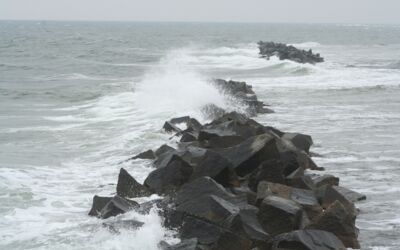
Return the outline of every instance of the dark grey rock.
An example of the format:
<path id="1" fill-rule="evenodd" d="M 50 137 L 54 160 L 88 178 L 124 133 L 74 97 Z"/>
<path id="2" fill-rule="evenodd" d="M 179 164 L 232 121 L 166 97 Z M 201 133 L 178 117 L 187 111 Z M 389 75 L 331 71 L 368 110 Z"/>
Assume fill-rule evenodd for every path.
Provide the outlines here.
<path id="1" fill-rule="evenodd" d="M 152 195 L 151 194 L 150 190 L 141 184 L 136 181 L 124 168 L 121 168 L 120 171 L 118 178 L 117 189 L 117 194 L 122 197 L 131 198 L 146 196 Z"/>
<path id="2" fill-rule="evenodd" d="M 317 229 L 327 231 L 332 233 L 336 235 L 343 243 L 346 247 L 355 249 L 359 249 L 360 245 L 357 239 L 358 235 L 358 230 L 355 225 L 355 221 L 356 217 L 353 213 L 346 210 L 346 208 L 338 201 L 336 201 L 328 207 L 321 215 L 314 219 L 312 223 L 306 227 L 312 229 Z"/>
<path id="3" fill-rule="evenodd" d="M 155 155 L 153 151 L 152 150 L 149 150 L 145 151 L 131 158 L 130 159 L 130 160 L 141 159 L 155 159 Z"/>
<path id="4" fill-rule="evenodd" d="M 187 201 L 178 205 L 176 209 L 178 211 L 187 214 L 210 221 L 217 224 L 221 223 L 225 220 L 230 216 L 239 212 L 239 208 L 231 203 L 225 200 L 214 195 L 204 195 Z"/>
<path id="5" fill-rule="evenodd" d="M 303 150 L 308 153 L 310 148 L 313 144 L 313 141 L 310 135 L 303 134 L 297 133 L 286 133 L 281 137 L 284 139 L 286 139 L 292 142 L 294 146 L 296 146 L 298 149 Z"/>
<path id="6" fill-rule="evenodd" d="M 270 250 L 346 250 L 346 249 L 342 242 L 332 233 L 320 230 L 298 230 L 291 232 L 282 234 L 275 237 L 272 241 L 272 245 Z"/>
<path id="7" fill-rule="evenodd" d="M 267 160 L 277 158 L 279 154 L 276 146 L 275 139 L 276 138 L 269 134 L 262 134 L 248 139 L 236 146 L 220 150 L 221 155 L 230 160 L 236 172 L 240 176 L 244 176 L 252 172 L 263 162 Z"/>
<path id="8" fill-rule="evenodd" d="M 281 60 L 289 60 L 294 61 L 300 63 L 308 63 L 313 64 L 322 62 L 325 60 L 318 54 L 313 54 L 311 50 L 305 51 L 307 50 L 302 50 L 298 49 L 293 46 L 280 43 L 268 42 L 264 42 L 260 41 L 258 44 L 259 46 L 260 54 L 268 59 L 272 56 L 277 56 Z"/>
<path id="9" fill-rule="evenodd" d="M 95 195 L 93 198 L 92 207 L 88 215 L 93 216 L 98 216 L 100 215 L 100 211 L 105 207 L 107 203 L 111 201 L 113 197 L 103 197 Z"/>
<path id="10" fill-rule="evenodd" d="M 217 182 L 225 187 L 229 186 L 233 186 L 237 185 L 237 178 L 231 163 L 225 158 L 218 153 L 212 151 L 208 149 L 205 154 L 199 161 L 195 167 L 193 173 L 191 177 L 192 180 L 200 177 L 207 176 L 211 177 Z"/>
<path id="11" fill-rule="evenodd" d="M 286 232 L 289 232 L 300 228 L 302 217 L 302 209 L 298 204 L 291 200 L 286 199 L 276 196 L 270 195 L 263 200 L 260 206 L 258 214 L 259 221 L 265 231 L 271 235 L 275 235 Z"/>
<path id="12" fill-rule="evenodd" d="M 247 206 L 247 199 L 246 195 L 235 195 L 232 193 L 227 191 L 225 188 L 210 177 L 200 177 L 182 186 L 177 193 L 176 197 L 176 201 L 177 206 L 193 199 L 197 199 L 199 197 L 210 195 L 214 195 L 225 200 L 230 202 L 235 205 L 240 207 Z"/>
<path id="13" fill-rule="evenodd" d="M 159 194 L 163 194 L 172 192 L 188 181 L 193 172 L 193 168 L 185 161 L 180 157 L 176 155 L 173 155 L 166 165 L 166 166 L 158 168 L 150 173 L 144 182 L 144 186 L 146 186 L 150 191 L 155 192 Z"/>
<path id="14" fill-rule="evenodd" d="M 122 214 L 139 207 L 139 205 L 137 202 L 126 199 L 117 195 L 116 195 L 103 207 L 99 214 L 99 218 L 105 219 Z"/>

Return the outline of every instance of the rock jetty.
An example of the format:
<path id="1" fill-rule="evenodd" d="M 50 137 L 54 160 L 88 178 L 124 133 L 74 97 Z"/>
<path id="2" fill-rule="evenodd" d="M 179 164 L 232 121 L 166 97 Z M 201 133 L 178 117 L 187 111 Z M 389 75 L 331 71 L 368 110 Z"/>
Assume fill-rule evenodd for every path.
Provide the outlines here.
<path id="1" fill-rule="evenodd" d="M 367 198 L 363 195 L 338 185 L 340 179 L 330 174 L 316 174 L 314 170 L 324 170 L 312 160 L 310 149 L 313 143 L 311 136 L 305 134 L 284 132 L 272 127 L 263 125 L 243 114 L 221 110 L 211 122 L 204 124 L 189 116 L 174 118 L 164 123 L 164 131 L 179 136 L 180 140 L 174 148 L 165 144 L 154 150 L 148 150 L 129 159 L 134 160 L 139 158 L 153 161 L 154 169 L 141 184 L 124 169 L 120 169 L 116 193 L 114 197 L 104 197 L 94 196 L 92 206 L 89 215 L 104 219 L 133 210 L 143 213 L 148 213 L 152 207 L 157 207 L 160 214 L 164 219 L 164 227 L 175 229 L 182 242 L 173 246 L 160 241 L 160 249 L 171 250 L 198 250 L 343 250 L 347 248 L 360 248 L 355 220 L 358 212 L 353 203 Z M 216 84 L 221 86 L 233 95 L 237 95 L 253 104 L 250 114 L 263 112 L 264 104 L 257 99 L 250 85 L 240 82 L 217 80 Z M 143 222 L 131 220 L 104 226 L 117 232 L 119 228 L 139 228 Z M 130 199 L 158 193 L 162 198 L 140 204 Z"/>
<path id="2" fill-rule="evenodd" d="M 319 63 L 324 61 L 324 60 L 319 53 L 314 54 L 311 49 L 309 50 L 300 50 L 293 46 L 280 43 L 270 42 L 265 42 L 262 41 L 258 42 L 259 50 L 260 55 L 268 59 L 272 56 L 276 56 L 281 60 L 289 60 L 294 61 L 300 63 L 307 63 L 314 64 Z"/>

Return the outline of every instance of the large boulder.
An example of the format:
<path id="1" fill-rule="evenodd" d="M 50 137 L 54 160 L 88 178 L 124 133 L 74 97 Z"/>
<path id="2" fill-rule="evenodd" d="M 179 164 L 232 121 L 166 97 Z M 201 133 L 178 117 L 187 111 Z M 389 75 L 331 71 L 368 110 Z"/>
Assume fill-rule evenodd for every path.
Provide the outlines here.
<path id="1" fill-rule="evenodd" d="M 285 184 L 285 170 L 287 166 L 285 163 L 278 159 L 273 159 L 262 162 L 258 168 L 251 173 L 249 177 L 249 187 L 254 191 L 256 191 L 258 186 L 259 182 L 264 181 L 279 183 Z"/>
<path id="2" fill-rule="evenodd" d="M 322 199 L 322 207 L 327 208 L 336 201 L 338 201 L 343 205 L 345 206 L 348 211 L 352 211 L 354 215 L 355 213 L 356 215 L 357 211 L 354 205 L 354 202 L 366 199 L 366 196 L 348 189 L 343 187 L 337 186 L 323 186 L 320 188 L 322 195 L 321 193 Z"/>
<path id="3" fill-rule="evenodd" d="M 142 159 L 155 159 L 155 155 L 153 151 L 152 150 L 148 150 L 146 151 L 145 151 L 129 159 L 129 160 Z"/>
<path id="4" fill-rule="evenodd" d="M 257 217 L 258 209 L 255 207 L 250 206 L 247 208 L 241 209 L 239 212 L 232 215 L 226 220 L 224 222 L 224 227 L 228 228 L 229 230 L 238 234 L 239 235 L 252 241 L 252 246 L 255 247 L 259 246 L 260 247 L 265 247 L 267 241 L 271 238 L 268 233 L 266 233 L 259 222 Z"/>
<path id="5" fill-rule="evenodd" d="M 255 169 L 263 162 L 267 160 L 277 158 L 279 154 L 276 145 L 275 141 L 275 137 L 269 134 L 264 134 L 252 137 L 246 140 L 240 144 L 233 147 L 228 148 L 219 150 L 222 156 L 230 160 L 236 172 L 240 176 L 244 176 L 250 173 Z"/>
<path id="6" fill-rule="evenodd" d="M 307 228 L 312 229 L 316 229 L 328 231 L 336 235 L 343 243 L 347 247 L 355 249 L 361 248 L 357 239 L 358 235 L 358 230 L 355 225 L 355 221 L 356 217 L 352 211 L 348 211 L 338 200 L 333 203 L 327 209 L 316 218 L 313 221 Z"/>
<path id="7" fill-rule="evenodd" d="M 121 168 L 120 171 L 118 178 L 117 189 L 117 194 L 122 197 L 132 198 L 146 196 L 152 195 L 151 194 L 150 190 L 141 184 L 136 181 L 124 168 Z"/>
<path id="8" fill-rule="evenodd" d="M 165 153 L 168 152 L 172 152 L 177 151 L 174 148 L 166 144 L 164 144 L 161 146 L 154 152 L 156 157 L 158 158 L 159 157 Z"/>
<path id="9" fill-rule="evenodd" d="M 193 170 L 192 166 L 190 165 L 180 157 L 176 155 L 173 155 L 165 167 L 161 167 L 157 169 L 150 173 L 144 182 L 144 186 L 146 186 L 150 191 L 155 192 L 159 194 L 169 193 L 174 191 L 182 185 L 187 182 L 192 174 Z"/>
<path id="10" fill-rule="evenodd" d="M 339 184 L 339 178 L 332 175 L 327 174 L 325 175 L 316 175 L 310 176 L 315 187 L 317 188 L 321 187 L 325 185 L 330 186 L 338 186 Z"/>
<path id="11" fill-rule="evenodd" d="M 320 230 L 299 230 L 291 232 L 282 234 L 275 237 L 272 241 L 270 250 L 346 250 L 346 248 L 340 240 L 332 233 Z"/>
<path id="12" fill-rule="evenodd" d="M 295 188 L 280 184 L 267 182 L 264 181 L 259 183 L 257 195 L 257 199 L 259 200 L 269 196 L 269 195 L 273 195 L 277 196 L 294 201 L 302 207 L 310 218 L 313 218 L 321 213 L 322 213 L 322 208 L 319 203 L 313 191 L 304 189 Z"/>
<path id="13" fill-rule="evenodd" d="M 310 135 L 303 134 L 297 133 L 286 133 L 281 137 L 284 139 L 291 141 L 298 149 L 303 150 L 308 153 L 309 153 L 309 150 L 313 143 L 313 141 Z"/>
<path id="14" fill-rule="evenodd" d="M 124 198 L 117 195 L 116 195 L 101 209 L 98 215 L 99 218 L 106 219 L 110 217 L 117 216 L 117 215 L 125 213 L 131 210 L 139 208 L 139 204 L 137 202 L 130 200 Z"/>
<path id="15" fill-rule="evenodd" d="M 178 192 L 177 191 L 175 203 L 178 207 L 181 204 L 200 197 L 213 195 L 217 197 L 221 198 L 235 205 L 240 207 L 247 206 L 247 196 L 243 194 L 239 195 L 235 195 L 227 190 L 210 177 L 200 177 L 182 186 Z"/>
<path id="16" fill-rule="evenodd" d="M 271 235 L 275 235 L 299 229 L 302 223 L 303 212 L 301 206 L 291 200 L 282 198 L 277 196 L 270 195 L 264 199 L 260 205 L 258 214 L 258 218 L 260 223 L 265 231 Z"/>
<path id="17" fill-rule="evenodd" d="M 217 224 L 221 223 L 225 220 L 230 216 L 239 212 L 239 207 L 236 206 L 228 201 L 225 200 L 214 195 L 204 195 L 187 201 L 177 206 L 176 210 L 185 214 L 193 215 L 193 216 L 207 220 Z"/>
<path id="18" fill-rule="evenodd" d="M 112 197 L 104 197 L 95 195 L 93 198 L 91 210 L 89 211 L 88 215 L 93 216 L 99 216 L 101 211 L 106 205 L 106 204 L 112 200 Z"/>
<path id="19" fill-rule="evenodd" d="M 233 186 L 237 185 L 237 179 L 233 168 L 231 163 L 225 158 L 218 153 L 214 152 L 208 149 L 204 156 L 200 159 L 198 163 L 194 168 L 193 175 L 192 173 L 191 179 L 195 179 L 200 177 L 207 176 L 211 177 L 220 184 L 224 186 Z"/>
<path id="20" fill-rule="evenodd" d="M 251 250 L 251 246 L 252 242 L 248 239 L 241 236 L 221 226 L 202 219 L 191 216 L 185 216 L 183 224 L 179 231 L 182 239 L 186 239 L 197 238 L 199 243 L 204 247 L 210 247 L 208 248 L 202 248 L 204 249 L 227 250 Z"/>

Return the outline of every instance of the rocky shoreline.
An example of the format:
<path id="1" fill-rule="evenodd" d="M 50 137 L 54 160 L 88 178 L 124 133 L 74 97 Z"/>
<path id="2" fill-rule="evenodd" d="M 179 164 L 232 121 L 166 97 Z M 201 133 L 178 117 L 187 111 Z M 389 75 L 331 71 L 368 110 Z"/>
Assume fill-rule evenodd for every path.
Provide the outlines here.
<path id="1" fill-rule="evenodd" d="M 261 250 L 306 250 L 360 248 L 355 221 L 358 211 L 353 203 L 367 198 L 363 195 L 338 185 L 340 178 L 327 174 L 321 175 L 309 170 L 324 170 L 312 160 L 310 148 L 313 143 L 311 136 L 299 133 L 287 133 L 273 127 L 265 126 L 243 114 L 235 112 L 228 112 L 214 105 L 208 105 L 204 110 L 210 117 L 212 121 L 206 124 L 202 124 L 190 116 L 174 118 L 164 123 L 163 130 L 180 138 L 176 148 L 164 144 L 155 150 L 149 150 L 133 157 L 128 160 L 143 159 L 152 160 L 155 168 L 147 177 L 143 184 L 138 183 L 125 169 L 121 168 L 116 189 L 117 195 L 110 197 L 95 196 L 89 215 L 104 219 L 133 210 L 143 213 L 148 213 L 155 206 L 164 219 L 164 226 L 175 230 L 182 242 L 174 246 L 160 241 L 160 249 L 172 249 Z M 246 114 L 253 116 L 259 113 L 273 113 L 263 102 L 259 101 L 251 86 L 243 82 L 215 80 L 216 86 L 247 105 Z M 121 227 L 134 229 L 143 226 L 142 222 L 131 220 L 105 225 L 109 230 L 117 232 Z M 150 195 L 157 194 L 164 197 L 140 204 L 130 199 Z"/>
<path id="2" fill-rule="evenodd" d="M 260 55 L 268 59 L 272 56 L 277 56 L 281 60 L 289 60 L 294 61 L 298 63 L 305 63 L 314 64 L 324 62 L 324 58 L 321 57 L 319 53 L 314 54 L 311 49 L 307 51 L 298 49 L 292 45 L 288 45 L 280 43 L 270 42 L 265 42 L 261 41 L 258 42 L 259 50 Z"/>

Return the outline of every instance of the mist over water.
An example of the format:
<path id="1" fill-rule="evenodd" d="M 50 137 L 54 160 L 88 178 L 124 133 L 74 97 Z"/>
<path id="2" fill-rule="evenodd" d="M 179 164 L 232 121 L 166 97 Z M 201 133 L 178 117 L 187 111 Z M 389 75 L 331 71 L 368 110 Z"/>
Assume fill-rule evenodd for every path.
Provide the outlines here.
<path id="1" fill-rule="evenodd" d="M 340 176 L 341 184 L 367 195 L 367 201 L 358 204 L 361 211 L 358 221 L 362 249 L 399 249 L 400 203 L 400 79 L 400 26 L 289 25 L 281 24 L 209 24 L 14 22 L 0 22 L 0 217 L 0 249 L 56 249 L 156 249 L 159 241 L 177 242 L 173 232 L 162 228 L 162 220 L 154 210 L 148 216 L 133 212 L 105 220 L 109 222 L 125 219 L 135 219 L 145 222 L 145 226 L 137 231 L 122 230 L 120 234 L 114 234 L 102 227 L 103 221 L 87 216 L 94 194 L 110 195 L 114 193 L 119 169 L 124 166 L 138 181 L 142 182 L 153 167 L 145 160 L 120 163 L 125 159 L 146 149 L 154 149 L 164 143 L 175 144 L 161 129 L 164 121 L 178 115 L 191 115 L 204 122 L 208 119 L 201 113 L 201 106 L 211 103 L 230 110 L 243 110 L 243 106 L 235 100 L 220 92 L 210 84 L 212 78 L 243 80 L 252 85 L 260 100 L 270 104 L 277 113 L 257 116 L 259 122 L 285 130 L 312 134 L 315 144 L 313 150 L 324 157 L 314 159 L 330 173 Z M 271 40 L 288 43 L 320 53 L 327 62 L 317 65 L 302 65 L 273 58 L 269 61 L 258 57 L 257 40 Z M 141 197 L 141 202 L 157 197 Z"/>

